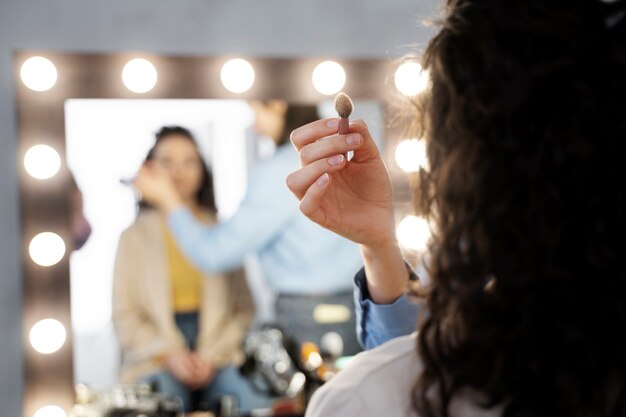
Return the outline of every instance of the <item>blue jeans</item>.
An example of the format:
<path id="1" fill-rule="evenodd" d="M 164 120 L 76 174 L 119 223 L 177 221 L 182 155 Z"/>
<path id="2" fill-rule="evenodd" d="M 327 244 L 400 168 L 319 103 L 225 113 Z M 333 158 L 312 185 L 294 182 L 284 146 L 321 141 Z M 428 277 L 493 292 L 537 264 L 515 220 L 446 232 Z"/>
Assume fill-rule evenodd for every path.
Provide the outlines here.
<path id="1" fill-rule="evenodd" d="M 155 383 L 159 392 L 178 397 L 182 400 L 184 412 L 194 411 L 203 406 L 210 407 L 218 403 L 220 398 L 225 395 L 231 395 L 237 398 L 239 409 L 243 411 L 248 411 L 259 408 L 267 408 L 270 404 L 271 398 L 265 394 L 255 391 L 248 380 L 242 376 L 236 366 L 230 365 L 220 369 L 212 381 L 204 387 L 195 391 L 191 391 L 168 371 L 164 371 L 146 376 L 142 381 L 150 384 Z M 195 349 L 195 343 L 198 333 L 198 313 L 183 313 L 175 315 L 176 323 L 183 334 L 191 350 Z"/>

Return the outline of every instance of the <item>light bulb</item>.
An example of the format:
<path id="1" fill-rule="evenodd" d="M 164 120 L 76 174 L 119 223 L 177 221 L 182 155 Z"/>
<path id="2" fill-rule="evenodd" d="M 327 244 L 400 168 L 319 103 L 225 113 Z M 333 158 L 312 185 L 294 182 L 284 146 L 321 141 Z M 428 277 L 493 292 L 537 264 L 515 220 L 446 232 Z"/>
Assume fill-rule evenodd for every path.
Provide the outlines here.
<path id="1" fill-rule="evenodd" d="M 243 59 L 232 59 L 224 64 L 221 71 L 221 81 L 226 89 L 233 93 L 243 93 L 251 88 L 255 79 L 255 73 L 251 64 Z"/>
<path id="2" fill-rule="evenodd" d="M 59 154 L 52 147 L 45 145 L 35 145 L 26 152 L 24 159 L 24 166 L 26 170 L 32 177 L 43 180 L 53 177 L 60 170 L 61 160 Z"/>
<path id="3" fill-rule="evenodd" d="M 53 63 L 49 60 L 40 56 L 36 56 L 28 59 L 22 65 L 20 72 L 20 76 L 23 83 L 32 90 L 40 92 L 46 91 L 52 88 L 55 84 L 57 80 L 57 70 Z"/>
<path id="4" fill-rule="evenodd" d="M 423 251 L 427 248 L 427 244 L 431 234 L 429 225 L 426 219 L 411 215 L 404 218 L 397 227 L 396 232 L 397 237 L 401 246 L 418 251 Z"/>
<path id="5" fill-rule="evenodd" d="M 405 139 L 396 147 L 395 158 L 396 162 L 401 169 L 406 172 L 417 172 L 421 168 L 428 169 L 428 159 L 427 159 L 425 142 L 417 139 Z"/>
<path id="6" fill-rule="evenodd" d="M 31 241 L 29 245 L 29 253 L 33 261 L 40 266 L 52 266 L 59 262 L 65 254 L 65 244 L 62 238 L 57 234 L 50 232 L 44 232 L 35 236 Z"/>
<path id="7" fill-rule="evenodd" d="M 43 354 L 47 354 L 54 353 L 62 347 L 66 338 L 66 331 L 63 325 L 59 321 L 52 319 L 43 319 L 35 324 L 30 330 L 29 337 L 31 344 L 36 351 Z"/>
<path id="8" fill-rule="evenodd" d="M 422 66 L 416 62 L 405 62 L 398 67 L 395 73 L 394 80 L 396 88 L 403 94 L 407 96 L 414 96 L 424 91 L 428 87 L 429 77 L 427 71 L 423 70 Z"/>
<path id="9" fill-rule="evenodd" d="M 64 410 L 60 407 L 53 405 L 47 405 L 42 407 L 36 411 L 33 415 L 33 417 L 68 417 Z"/>
<path id="10" fill-rule="evenodd" d="M 320 93 L 326 95 L 332 95 L 337 93 L 343 89 L 346 81 L 346 75 L 342 66 L 334 61 L 324 61 L 316 66 L 312 74 L 312 81 L 315 89 Z"/>
<path id="11" fill-rule="evenodd" d="M 125 86 L 134 93 L 145 93 L 151 90 L 156 85 L 157 79 L 157 72 L 153 64 L 146 59 L 139 58 L 129 61 L 124 67 L 122 73 L 122 79 Z"/>

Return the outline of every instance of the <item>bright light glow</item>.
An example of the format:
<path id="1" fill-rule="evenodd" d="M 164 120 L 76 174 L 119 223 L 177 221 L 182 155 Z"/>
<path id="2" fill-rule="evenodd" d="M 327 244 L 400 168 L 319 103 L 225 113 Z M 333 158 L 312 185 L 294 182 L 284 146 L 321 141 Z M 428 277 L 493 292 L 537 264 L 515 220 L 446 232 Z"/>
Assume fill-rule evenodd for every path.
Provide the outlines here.
<path id="1" fill-rule="evenodd" d="M 57 406 L 53 405 L 48 405 L 43 407 L 36 411 L 33 417 L 67 417 L 67 415 L 63 409 Z"/>
<path id="2" fill-rule="evenodd" d="M 123 83 L 128 89 L 136 93 L 145 93 L 151 90 L 156 85 L 157 79 L 157 72 L 152 63 L 145 59 L 138 58 L 130 61 L 125 65 L 122 74 Z"/>
<path id="3" fill-rule="evenodd" d="M 57 70 L 53 63 L 48 59 L 38 56 L 28 58 L 21 67 L 20 76 L 22 81 L 26 86 L 32 90 L 40 92 L 49 90 L 54 86 L 57 80 Z"/>
<path id="4" fill-rule="evenodd" d="M 332 331 L 324 334 L 320 341 L 320 346 L 321 350 L 327 353 L 332 357 L 338 358 L 342 355 L 344 347 L 343 339 L 339 333 Z"/>
<path id="5" fill-rule="evenodd" d="M 428 85 L 429 79 L 428 73 L 422 67 L 418 62 L 405 62 L 398 67 L 395 73 L 394 81 L 397 89 L 403 94 L 407 96 L 414 96 L 424 91 Z"/>
<path id="6" fill-rule="evenodd" d="M 401 221 L 396 230 L 396 234 L 399 242 L 403 247 L 421 252 L 427 248 L 427 243 L 431 234 L 428 222 L 423 218 L 411 215 L 406 217 Z"/>
<path id="7" fill-rule="evenodd" d="M 396 148 L 395 157 L 396 162 L 401 169 L 406 172 L 417 172 L 421 168 L 428 169 L 428 160 L 426 154 L 426 147 L 424 141 L 416 139 L 403 140 Z"/>
<path id="8" fill-rule="evenodd" d="M 62 347 L 66 338 L 66 331 L 63 325 L 59 321 L 52 319 L 43 319 L 35 324 L 31 329 L 29 335 L 29 339 L 34 349 L 40 353 L 45 354 L 54 353 Z"/>
<path id="9" fill-rule="evenodd" d="M 41 266 L 52 266 L 59 262 L 63 257 L 65 253 L 65 245 L 63 239 L 55 233 L 49 232 L 44 232 L 35 236 L 31 241 L 29 247 L 29 254 L 34 262 Z"/>
<path id="10" fill-rule="evenodd" d="M 334 61 L 324 61 L 316 66 L 312 75 L 312 81 L 315 89 L 320 93 L 326 95 L 332 95 L 337 93 L 343 89 L 346 81 L 346 75 L 342 66 Z"/>
<path id="11" fill-rule="evenodd" d="M 243 93 L 251 88 L 255 79 L 255 73 L 251 64 L 245 60 L 241 59 L 233 59 L 224 64 L 221 71 L 221 81 L 226 89 L 233 93 Z"/>
<path id="12" fill-rule="evenodd" d="M 43 180 L 53 177 L 60 170 L 61 160 L 59 155 L 52 147 L 45 145 L 35 145 L 26 152 L 24 159 L 24 165 L 26 170 L 32 177 Z"/>

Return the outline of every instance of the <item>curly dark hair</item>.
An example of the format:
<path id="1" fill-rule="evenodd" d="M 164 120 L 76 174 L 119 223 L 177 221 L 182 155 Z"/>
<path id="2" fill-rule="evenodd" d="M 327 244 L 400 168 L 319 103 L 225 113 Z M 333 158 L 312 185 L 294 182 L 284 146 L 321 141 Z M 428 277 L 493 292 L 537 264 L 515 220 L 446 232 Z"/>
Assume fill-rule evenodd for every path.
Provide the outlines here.
<path id="1" fill-rule="evenodd" d="M 202 166 L 202 175 L 201 184 L 196 196 L 196 201 L 200 207 L 206 208 L 213 214 L 217 213 L 217 209 L 215 201 L 213 179 L 212 173 L 204 160 L 201 156 L 197 142 L 192 133 L 186 128 L 179 126 L 163 126 L 155 135 L 155 142 L 153 146 L 149 151 L 146 157 L 145 161 L 153 160 L 155 151 L 159 144 L 164 140 L 172 136 L 178 136 L 188 139 L 194 146 L 198 152 Z M 140 209 L 149 209 L 153 208 L 150 204 L 142 200 L 139 204 Z"/>
<path id="2" fill-rule="evenodd" d="M 602 417 L 626 415 L 626 346 L 620 333 L 626 329 L 626 272 L 621 258 L 626 250 L 625 203 L 626 187 L 619 178 L 626 162 L 620 143 L 626 140 L 626 1 L 570 0 L 448 0 L 440 32 L 433 38 L 424 54 L 424 68 L 429 72 L 432 86 L 419 101 L 419 125 L 428 143 L 430 170 L 422 173 L 423 209 L 436 226 L 431 244 L 432 287 L 427 296 L 429 315 L 420 325 L 417 349 L 425 367 L 415 389 L 415 407 L 424 417 L 449 416 L 451 399 L 467 395 L 482 407 L 500 406 L 505 417 L 535 416 Z"/>

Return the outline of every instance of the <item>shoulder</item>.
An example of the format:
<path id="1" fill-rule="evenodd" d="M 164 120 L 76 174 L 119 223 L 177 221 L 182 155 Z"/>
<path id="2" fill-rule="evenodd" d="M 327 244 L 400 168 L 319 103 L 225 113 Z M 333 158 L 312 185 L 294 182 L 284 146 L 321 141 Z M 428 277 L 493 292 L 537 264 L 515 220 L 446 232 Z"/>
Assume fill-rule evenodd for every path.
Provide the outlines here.
<path id="1" fill-rule="evenodd" d="M 419 360 L 417 353 L 417 332 L 412 334 L 393 339 L 371 350 L 357 354 L 344 370 L 351 372 L 351 379 L 353 376 L 362 377 L 376 375 L 383 375 L 389 372 L 390 366 L 402 366 L 407 364 L 420 369 Z M 338 374 L 338 379 L 344 375 L 343 371 Z"/>
<path id="2" fill-rule="evenodd" d="M 152 209 L 144 209 L 139 212 L 134 222 L 120 234 L 120 243 L 125 243 L 134 241 L 138 239 L 143 240 L 152 235 L 153 232 L 159 228 L 162 221 L 158 212 Z"/>
<path id="3" fill-rule="evenodd" d="M 125 231 L 135 231 L 140 230 L 146 227 L 152 227 L 159 222 L 159 214 L 157 210 L 153 209 L 141 209 L 138 214 L 133 224 L 130 225 Z"/>
<path id="4" fill-rule="evenodd" d="M 338 375 L 316 392 L 311 402 L 310 409 L 307 413 L 307 417 L 312 417 L 328 415 L 357 416 L 376 416 L 384 413 L 389 416 L 414 416 L 412 405 L 413 385 L 422 369 L 416 350 L 416 334 L 394 339 L 373 350 L 358 354 Z"/>
<path id="5" fill-rule="evenodd" d="M 372 350 L 357 355 L 344 370 L 340 371 L 336 377 L 317 391 L 312 398 L 306 417 L 318 417 L 334 415 L 345 417 L 419 417 L 413 406 L 414 386 L 423 369 L 417 350 L 417 332 L 413 334 L 396 338 Z M 503 408 L 499 406 L 489 409 L 484 409 L 476 405 L 477 394 L 467 391 L 463 391 L 451 401 L 449 412 L 450 416 L 477 417 L 501 417 Z"/>

